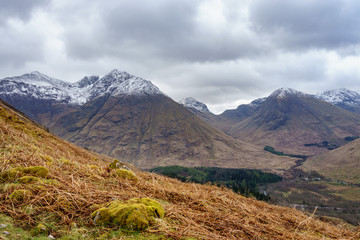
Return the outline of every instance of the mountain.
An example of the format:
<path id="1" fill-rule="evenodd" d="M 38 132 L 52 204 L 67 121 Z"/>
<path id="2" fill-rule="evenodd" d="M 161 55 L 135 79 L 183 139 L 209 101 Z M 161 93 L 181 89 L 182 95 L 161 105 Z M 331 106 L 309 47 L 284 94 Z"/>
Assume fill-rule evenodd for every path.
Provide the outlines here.
<path id="1" fill-rule="evenodd" d="M 337 89 L 331 90 L 316 94 L 315 97 L 332 104 L 353 112 L 360 114 L 360 94 L 354 91 L 349 90 L 344 88 L 339 88 L 341 89 Z"/>
<path id="2" fill-rule="evenodd" d="M 231 126 L 231 122 L 221 116 L 213 114 L 214 113 L 210 112 L 205 104 L 191 97 L 187 97 L 179 101 L 179 105 L 180 104 L 185 107 L 191 112 L 198 117 L 207 123 L 211 126 L 224 132 L 226 132 Z"/>
<path id="3" fill-rule="evenodd" d="M 253 101 L 249 104 L 245 104 L 239 105 L 236 109 L 232 109 L 226 110 L 219 116 L 226 120 L 233 124 L 237 123 L 251 116 L 259 107 L 266 99 L 267 98 L 260 98 Z"/>
<path id="4" fill-rule="evenodd" d="M 273 92 L 259 107 L 251 116 L 237 124 L 230 130 L 230 135 L 246 141 L 264 146 L 268 145 L 273 147 L 278 150 L 294 154 L 303 154 L 310 155 L 326 151 L 327 149 L 342 145 L 347 142 L 344 138 L 349 136 L 360 135 L 360 116 L 338 107 L 320 100 L 310 95 L 291 89 L 282 88 Z"/>
<path id="5" fill-rule="evenodd" d="M 356 184 L 360 187 L 360 139 L 357 139 L 349 143 L 336 149 L 322 155 L 311 158 L 305 162 L 304 167 L 307 170 L 314 170 L 320 173 L 329 178 L 344 181 L 350 183 Z"/>
<path id="6" fill-rule="evenodd" d="M 294 159 L 289 160 L 285 157 L 274 157 L 259 147 L 235 139 L 211 127 L 188 110 L 168 97 L 149 81 L 134 76 L 125 72 L 114 70 L 102 78 L 92 77 L 85 78 L 78 82 L 71 84 L 36 73 L 26 74 L 20 77 L 6 78 L 0 81 L 1 91 L 0 97 L 4 99 L 17 108 L 22 110 L 36 121 L 43 124 L 56 134 L 78 145 L 134 164 L 142 168 L 150 168 L 163 165 L 209 166 L 261 168 L 290 168 L 294 163 Z M 46 108 L 38 110 L 39 103 L 46 103 Z M 47 90 L 53 90 L 54 94 L 46 95 Z M 32 90 L 39 94 L 33 94 Z M 272 162 L 267 161 L 271 158 Z"/>
<path id="7" fill-rule="evenodd" d="M 203 185 L 192 183 L 184 183 L 177 180 L 155 174 L 141 171 L 129 164 L 118 162 L 110 158 L 78 147 L 53 135 L 4 102 L 0 100 L 0 138 L 5 141 L 0 142 L 1 159 L 0 164 L 0 219 L 3 239 L 158 239 L 253 239 L 255 235 L 258 239 L 323 239 L 323 235 L 330 239 L 359 239 L 359 233 L 344 226 L 337 226 L 319 220 L 293 208 L 282 207 L 240 196 L 228 189 L 209 184 Z"/>
<path id="8" fill-rule="evenodd" d="M 200 112 L 205 113 L 210 112 L 207 107 L 204 103 L 200 102 L 195 99 L 191 97 L 186 97 L 188 98 L 183 98 L 183 99 L 179 101 L 179 105 L 180 104 L 187 108 L 193 109 Z"/>

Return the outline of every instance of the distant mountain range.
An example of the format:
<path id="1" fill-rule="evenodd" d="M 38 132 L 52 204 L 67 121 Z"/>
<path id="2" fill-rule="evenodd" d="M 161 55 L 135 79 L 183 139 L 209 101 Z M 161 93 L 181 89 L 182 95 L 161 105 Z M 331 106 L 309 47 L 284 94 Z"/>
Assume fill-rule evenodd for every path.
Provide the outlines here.
<path id="1" fill-rule="evenodd" d="M 39 123 L 45 125 L 52 131 L 62 137 L 81 146 L 134 164 L 142 168 L 150 168 L 163 165 L 209 166 L 261 168 L 289 168 L 296 160 L 283 157 L 274 158 L 271 154 L 264 151 L 262 146 L 256 146 L 236 139 L 212 127 L 163 93 L 149 81 L 118 70 L 114 70 L 102 78 L 95 76 L 86 77 L 75 83 L 69 83 L 49 77 L 38 72 L 2 79 L 0 83 L 0 97 L 7 102 L 26 114 Z M 192 101 L 192 106 L 210 114 L 204 107 Z M 270 163 L 264 164 L 270 158 L 274 160 Z"/>
<path id="2" fill-rule="evenodd" d="M 177 103 L 162 92 L 150 81 L 132 75 L 115 69 L 104 77 L 88 76 L 75 83 L 69 83 L 35 72 L 14 77 L 10 77 L 0 80 L 0 97 L 39 123 L 46 126 L 52 131 L 62 137 L 79 145 L 110 156 L 120 158 L 144 168 L 150 168 L 155 166 L 177 164 L 187 166 L 207 166 L 267 168 L 271 165 L 276 168 L 291 166 L 291 161 L 286 164 L 284 158 L 270 156 L 274 161 L 264 166 L 259 166 L 269 158 L 269 153 L 263 151 L 264 146 L 271 146 L 278 150 L 294 154 L 314 155 L 345 144 L 347 138 L 360 135 L 360 115 L 355 114 L 360 106 L 360 96 L 355 92 L 344 89 L 328 91 L 315 95 L 306 94 L 293 89 L 283 88 L 275 91 L 268 97 L 254 100 L 249 104 L 240 105 L 237 109 L 227 110 L 218 115 L 211 113 L 206 105 L 193 98 L 186 98 Z"/>
<path id="3" fill-rule="evenodd" d="M 234 137 L 258 145 L 270 145 L 280 150 L 293 153 L 311 155 L 323 152 L 340 146 L 346 143 L 345 137 L 357 136 L 360 135 L 360 115 L 355 114 L 360 106 L 360 95 L 353 91 L 342 89 L 328 91 L 314 95 L 307 94 L 288 88 L 283 88 L 275 91 L 268 97 L 255 100 L 249 104 L 240 105 L 237 109 L 227 110 L 221 114 L 212 117 L 222 122 L 222 130 Z M 208 121 L 210 125 L 219 128 L 220 122 Z M 198 113 L 197 116 L 206 120 L 203 115 Z"/>

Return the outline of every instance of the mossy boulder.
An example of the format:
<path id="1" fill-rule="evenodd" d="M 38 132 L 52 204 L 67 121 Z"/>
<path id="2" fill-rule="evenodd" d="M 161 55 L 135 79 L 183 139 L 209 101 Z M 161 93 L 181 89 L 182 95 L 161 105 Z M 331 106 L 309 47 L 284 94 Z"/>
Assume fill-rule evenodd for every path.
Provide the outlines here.
<path id="1" fill-rule="evenodd" d="M 14 180 L 22 175 L 21 171 L 19 171 L 16 169 L 10 169 L 5 171 L 0 174 L 0 182 L 8 182 Z"/>
<path id="2" fill-rule="evenodd" d="M 91 216 L 95 224 L 101 224 L 113 226 L 117 226 L 131 230 L 144 230 L 155 222 L 155 218 L 163 218 L 165 212 L 163 208 L 160 203 L 155 200 L 147 198 L 136 198 L 130 200 L 125 203 L 120 201 L 116 201 L 110 202 L 107 207 L 103 207 L 93 212 Z"/>
<path id="3" fill-rule="evenodd" d="M 30 167 L 16 168 L 20 171 L 26 174 L 38 177 L 45 178 L 46 178 L 49 173 L 49 171 L 46 167 L 40 166 L 34 166 Z"/>
<path id="4" fill-rule="evenodd" d="M 31 167 L 19 167 L 10 169 L 5 171 L 0 174 L 0 182 L 7 182 L 12 181 L 21 177 L 24 175 L 30 175 L 36 177 L 46 178 L 49 172 L 49 171 L 46 167 L 40 166 L 33 166 Z"/>
<path id="5" fill-rule="evenodd" d="M 131 171 L 124 169 L 116 169 L 113 173 L 113 175 L 119 178 L 124 179 L 130 180 L 133 181 L 138 181 L 138 177 Z"/>
<path id="6" fill-rule="evenodd" d="M 12 193 L 9 195 L 9 199 L 10 199 L 17 202 L 22 202 L 27 200 L 31 197 L 32 193 L 28 190 L 23 189 L 19 189 L 17 190 L 16 190 Z"/>
<path id="7" fill-rule="evenodd" d="M 112 169 L 116 169 L 120 167 L 120 161 L 116 159 L 111 163 L 109 164 L 109 168 Z"/>
<path id="8" fill-rule="evenodd" d="M 32 176 L 24 176 L 22 177 L 18 179 L 17 178 L 17 182 L 25 184 L 29 184 L 38 182 L 42 182 L 41 181 L 38 177 Z"/>

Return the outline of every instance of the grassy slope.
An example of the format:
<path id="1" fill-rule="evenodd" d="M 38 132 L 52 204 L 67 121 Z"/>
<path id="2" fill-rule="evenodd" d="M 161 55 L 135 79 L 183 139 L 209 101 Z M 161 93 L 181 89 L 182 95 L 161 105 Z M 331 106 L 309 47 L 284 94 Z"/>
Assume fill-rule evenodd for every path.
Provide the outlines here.
<path id="1" fill-rule="evenodd" d="M 36 126 L 30 121 L 22 117 L 1 103 L 0 108 L 0 151 L 1 155 L 0 166 L 1 171 L 18 166 L 46 166 L 50 171 L 48 178 L 38 185 L 32 184 L 25 185 L 14 182 L 0 183 L 0 212 L 10 216 L 15 220 L 17 225 L 27 228 L 33 227 L 39 223 L 47 225 L 51 234 L 58 238 L 80 231 L 79 239 L 90 239 L 100 235 L 106 239 L 118 239 L 124 234 L 128 238 L 132 238 L 131 234 L 145 235 L 144 239 L 156 239 L 155 236 L 163 236 L 174 239 L 183 239 L 187 237 L 202 239 L 338 239 L 343 238 L 347 239 L 360 237 L 358 232 L 335 226 L 316 220 L 299 211 L 293 209 L 275 206 L 242 197 L 228 190 L 213 186 L 183 183 L 179 181 L 154 174 L 140 171 L 133 169 L 139 179 L 135 182 L 117 178 L 112 176 L 107 166 L 106 157 L 91 153 L 76 146 L 59 139 Z M 165 219 L 143 233 L 130 233 L 112 229 L 94 226 L 90 218 L 92 204 L 102 204 L 115 199 L 125 200 L 134 197 L 148 197 L 158 199 L 162 204 L 166 211 Z M 32 192 L 32 197 L 20 203 L 9 200 L 9 194 L 15 189 L 25 188 Z"/>
<path id="2" fill-rule="evenodd" d="M 327 177 L 348 182 L 358 184 L 360 184 L 360 138 L 341 147 L 331 151 L 321 156 L 315 157 L 310 159 L 306 161 L 303 167 L 307 170 L 315 170 Z"/>

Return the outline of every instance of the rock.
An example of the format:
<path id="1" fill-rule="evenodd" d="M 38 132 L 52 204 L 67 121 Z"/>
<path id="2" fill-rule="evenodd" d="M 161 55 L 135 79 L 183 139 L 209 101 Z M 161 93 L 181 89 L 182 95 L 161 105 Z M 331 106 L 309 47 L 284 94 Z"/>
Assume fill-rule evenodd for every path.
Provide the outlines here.
<path id="1" fill-rule="evenodd" d="M 5 224 L 0 224 L 0 229 L 7 227 L 7 225 Z"/>
<path id="2" fill-rule="evenodd" d="M 131 230 L 143 230 L 150 226 L 154 224 L 156 218 L 163 218 L 165 212 L 161 204 L 156 201 L 152 199 L 146 198 L 136 198 L 128 200 L 125 204 L 124 202 L 116 201 L 110 202 L 107 207 L 103 207 L 99 209 L 92 213 L 92 217 L 94 224 L 102 224 L 121 227 Z"/>
<path id="3" fill-rule="evenodd" d="M 2 233 L 7 236 L 9 236 L 11 234 L 7 231 L 3 231 Z"/>
<path id="4" fill-rule="evenodd" d="M 55 237 L 50 234 L 47 238 L 50 239 L 57 239 Z"/>

